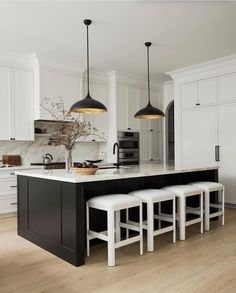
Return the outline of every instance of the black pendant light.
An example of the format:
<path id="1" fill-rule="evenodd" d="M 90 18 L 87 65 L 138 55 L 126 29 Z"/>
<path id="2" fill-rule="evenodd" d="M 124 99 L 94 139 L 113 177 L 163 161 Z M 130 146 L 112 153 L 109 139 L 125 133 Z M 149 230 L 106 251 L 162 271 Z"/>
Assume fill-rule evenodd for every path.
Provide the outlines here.
<path id="1" fill-rule="evenodd" d="M 92 113 L 98 113 L 105 112 L 108 110 L 107 109 L 103 104 L 98 101 L 94 99 L 90 96 L 89 87 L 89 34 L 88 29 L 89 25 L 93 22 L 89 19 L 85 19 L 84 22 L 85 26 L 86 24 L 87 32 L 87 89 L 88 91 L 86 97 L 72 105 L 70 109 L 71 112 L 76 112 L 89 114 Z"/>
<path id="2" fill-rule="evenodd" d="M 150 76 L 149 69 L 149 47 L 150 47 L 152 43 L 150 42 L 145 42 L 145 46 L 147 47 L 147 64 L 148 82 L 148 102 L 147 106 L 137 112 L 134 117 L 140 119 L 158 119 L 164 117 L 165 117 L 164 113 L 160 110 L 157 108 L 152 106 L 150 100 L 150 79 L 149 74 Z"/>

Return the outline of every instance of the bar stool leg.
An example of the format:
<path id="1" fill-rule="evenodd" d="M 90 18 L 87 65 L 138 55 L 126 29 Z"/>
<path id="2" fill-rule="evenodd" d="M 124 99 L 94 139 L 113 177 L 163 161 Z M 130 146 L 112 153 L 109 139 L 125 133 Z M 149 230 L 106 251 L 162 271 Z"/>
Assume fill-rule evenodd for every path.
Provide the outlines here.
<path id="1" fill-rule="evenodd" d="M 143 255 L 143 216 L 142 203 L 139 208 L 139 221 L 140 227 L 139 225 L 140 229 L 140 255 Z"/>
<path id="2" fill-rule="evenodd" d="M 222 213 L 223 211 L 222 220 L 222 225 L 224 225 L 225 221 L 224 209 L 225 199 L 225 190 L 223 187 L 222 194 Z"/>
<path id="3" fill-rule="evenodd" d="M 153 203 L 147 203 L 147 251 L 151 252 L 154 251 L 154 237 L 153 233 L 154 231 L 154 220 L 153 213 L 154 215 L 153 207 Z"/>
<path id="4" fill-rule="evenodd" d="M 161 202 L 159 202 L 158 205 L 158 213 L 160 216 L 161 212 Z M 158 229 L 161 229 L 161 220 L 158 220 Z"/>
<path id="5" fill-rule="evenodd" d="M 89 258 L 90 254 L 90 242 L 88 233 L 89 231 L 89 207 L 87 202 L 86 205 L 86 232 L 87 248 L 87 255 Z"/>
<path id="6" fill-rule="evenodd" d="M 200 215 L 201 219 L 200 232 L 203 233 L 203 192 L 201 192 L 200 197 Z"/>
<path id="7" fill-rule="evenodd" d="M 108 237 L 108 266 L 115 266 L 115 241 L 114 224 L 114 211 L 108 211 L 107 215 Z"/>
<path id="8" fill-rule="evenodd" d="M 210 193 L 208 192 L 206 192 L 204 193 L 205 197 L 204 195 L 205 211 L 205 230 L 208 231 L 210 230 Z"/>
<path id="9" fill-rule="evenodd" d="M 175 197 L 173 200 L 173 229 L 174 227 L 173 234 L 173 243 L 176 243 L 176 212 L 175 208 L 176 210 L 176 206 Z"/>
<path id="10" fill-rule="evenodd" d="M 180 231 L 180 236 L 179 234 L 180 240 L 185 240 L 186 236 L 185 233 L 186 235 L 185 231 L 186 229 L 185 225 L 186 221 L 186 206 L 185 197 L 179 197 L 179 215 Z"/>
<path id="11" fill-rule="evenodd" d="M 120 231 L 120 210 L 119 210 L 115 212 L 116 217 L 115 222 L 116 228 L 115 226 L 116 231 L 115 229 L 116 237 L 116 244 L 118 241 L 119 243 L 121 238 Z"/>
<path id="12" fill-rule="evenodd" d="M 129 221 L 129 209 L 126 209 L 126 223 L 130 222 Z M 126 239 L 130 238 L 129 237 L 129 229 L 126 229 Z"/>

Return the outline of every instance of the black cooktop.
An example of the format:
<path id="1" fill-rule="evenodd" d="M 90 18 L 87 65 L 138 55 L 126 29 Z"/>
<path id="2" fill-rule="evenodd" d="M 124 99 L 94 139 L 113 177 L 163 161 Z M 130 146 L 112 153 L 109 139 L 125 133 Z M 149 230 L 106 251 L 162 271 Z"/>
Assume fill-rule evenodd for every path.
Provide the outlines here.
<path id="1" fill-rule="evenodd" d="M 49 164 L 45 164 L 42 162 L 38 163 L 31 163 L 32 166 L 43 166 L 48 169 L 65 169 L 65 162 L 52 162 Z"/>

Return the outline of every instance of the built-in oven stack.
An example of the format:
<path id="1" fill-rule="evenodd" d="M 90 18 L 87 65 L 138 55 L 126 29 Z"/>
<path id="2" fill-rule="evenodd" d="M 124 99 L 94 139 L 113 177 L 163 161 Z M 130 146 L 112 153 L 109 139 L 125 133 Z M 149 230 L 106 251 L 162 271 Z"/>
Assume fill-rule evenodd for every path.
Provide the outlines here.
<path id="1" fill-rule="evenodd" d="M 139 132 L 122 131 L 118 131 L 117 135 L 117 139 L 119 146 L 119 152 L 120 164 L 122 165 L 126 165 L 139 164 L 140 157 L 139 148 L 140 143 L 139 142 Z"/>

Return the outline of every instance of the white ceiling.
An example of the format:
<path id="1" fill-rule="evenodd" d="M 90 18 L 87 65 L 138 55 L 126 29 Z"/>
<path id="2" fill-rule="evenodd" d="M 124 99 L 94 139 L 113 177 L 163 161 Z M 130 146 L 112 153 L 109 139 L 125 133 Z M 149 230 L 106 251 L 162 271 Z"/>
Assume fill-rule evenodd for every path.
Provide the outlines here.
<path id="1" fill-rule="evenodd" d="M 189 1 L 175 2 L 168 1 L 164 2 L 138 1 L 101 2 L 97 1 L 77 2 L 73 1 L 13 2 L 0 2 L 0 29 L 1 43 L 0 50 L 26 54 L 34 52 L 49 57 L 60 58 L 85 66 L 85 27 L 83 23 L 83 18 L 90 18 L 95 22 L 90 26 L 91 64 L 93 68 L 106 71 L 115 70 L 129 73 L 146 74 L 146 50 L 143 44 L 146 41 L 152 41 L 151 54 L 151 70 L 152 78 L 161 77 L 164 72 L 236 53 L 236 39 L 235 35 L 236 21 L 236 2 L 193 2 Z"/>

